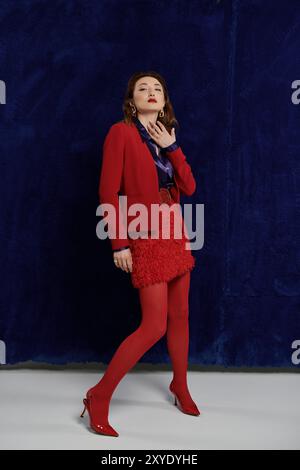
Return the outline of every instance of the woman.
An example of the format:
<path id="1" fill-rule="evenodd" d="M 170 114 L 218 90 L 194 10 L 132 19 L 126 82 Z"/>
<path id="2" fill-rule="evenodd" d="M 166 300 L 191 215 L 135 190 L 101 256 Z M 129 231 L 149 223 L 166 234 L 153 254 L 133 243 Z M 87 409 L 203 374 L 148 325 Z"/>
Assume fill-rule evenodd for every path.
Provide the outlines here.
<path id="1" fill-rule="evenodd" d="M 109 424 L 108 417 L 111 397 L 118 384 L 124 376 L 138 361 L 163 335 L 167 332 L 167 345 L 173 368 L 173 378 L 169 388 L 175 398 L 175 403 L 182 412 L 196 416 L 200 413 L 189 392 L 187 382 L 189 335 L 189 308 L 188 301 L 191 271 L 195 265 L 195 259 L 190 252 L 190 246 L 182 225 L 181 238 L 174 239 L 174 228 L 180 212 L 170 211 L 169 238 L 162 238 L 163 230 L 161 217 L 155 230 L 151 213 L 151 205 L 157 204 L 161 207 L 173 208 L 179 202 L 181 193 L 191 195 L 195 191 L 196 185 L 191 168 L 176 140 L 173 124 L 177 124 L 164 79 L 157 72 L 141 72 L 133 75 L 129 81 L 123 107 L 125 119 L 112 125 L 105 139 L 103 150 L 103 158 L 99 188 L 100 203 L 111 203 L 116 211 L 115 225 L 107 229 L 112 246 L 115 266 L 130 274 L 133 286 L 139 290 L 142 318 L 140 326 L 122 342 L 110 362 L 101 380 L 88 391 L 83 401 L 85 406 L 81 417 L 88 408 L 91 428 L 98 433 L 114 436 L 119 436 L 118 432 Z M 142 234 L 143 230 L 126 230 L 119 216 L 120 208 L 118 192 L 127 197 L 128 208 L 135 203 L 142 203 L 146 209 L 150 230 L 146 230 L 147 237 Z M 128 228 L 133 216 L 128 215 Z M 124 237 L 119 236 L 123 229 Z"/>

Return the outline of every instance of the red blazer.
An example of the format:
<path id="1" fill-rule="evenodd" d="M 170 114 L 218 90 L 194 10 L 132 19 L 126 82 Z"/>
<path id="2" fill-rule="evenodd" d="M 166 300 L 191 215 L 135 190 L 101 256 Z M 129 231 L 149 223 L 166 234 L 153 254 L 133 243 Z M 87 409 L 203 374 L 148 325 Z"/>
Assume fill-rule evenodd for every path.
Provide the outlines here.
<path id="1" fill-rule="evenodd" d="M 119 235 L 119 213 L 122 209 L 119 204 L 118 193 L 127 196 L 127 207 L 135 203 L 142 203 L 146 205 L 150 215 L 152 203 L 160 204 L 159 191 L 159 181 L 155 162 L 146 142 L 143 142 L 139 132 L 135 125 L 119 121 L 111 126 L 105 138 L 103 146 L 103 156 L 99 187 L 99 198 L 100 204 L 109 203 L 114 206 L 116 213 L 116 237 L 113 239 L 109 229 L 108 234 L 113 250 L 129 245 L 128 236 L 128 231 L 124 230 L 128 237 L 122 239 Z M 174 168 L 174 178 L 175 184 L 170 190 L 175 201 L 179 203 L 181 194 L 191 196 L 197 187 L 190 165 L 180 147 L 175 150 L 166 153 Z M 128 223 L 137 217 L 127 215 Z M 149 224 L 152 222 L 149 217 Z"/>

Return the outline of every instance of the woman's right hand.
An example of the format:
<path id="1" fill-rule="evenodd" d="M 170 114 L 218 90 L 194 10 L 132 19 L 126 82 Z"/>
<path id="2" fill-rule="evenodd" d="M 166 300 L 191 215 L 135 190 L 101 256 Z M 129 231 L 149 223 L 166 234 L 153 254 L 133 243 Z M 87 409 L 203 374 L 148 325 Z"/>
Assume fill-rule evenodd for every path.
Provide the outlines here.
<path id="1" fill-rule="evenodd" d="M 114 262 L 116 267 L 120 268 L 124 271 L 128 272 L 132 272 L 132 257 L 130 248 L 128 248 L 114 253 L 113 256 Z"/>

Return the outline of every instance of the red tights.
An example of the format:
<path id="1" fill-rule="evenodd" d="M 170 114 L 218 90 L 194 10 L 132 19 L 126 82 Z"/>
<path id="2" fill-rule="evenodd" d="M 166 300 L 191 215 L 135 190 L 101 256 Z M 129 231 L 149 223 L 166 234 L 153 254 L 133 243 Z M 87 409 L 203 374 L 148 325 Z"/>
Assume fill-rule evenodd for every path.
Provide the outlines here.
<path id="1" fill-rule="evenodd" d="M 168 350 L 172 364 L 173 372 L 173 382 L 182 401 L 188 405 L 193 401 L 188 391 L 187 378 L 189 335 L 189 301 L 190 271 L 167 282 L 158 283 L 139 289 L 139 294 L 142 316 L 142 320 L 140 326 L 122 342 L 116 351 L 99 383 L 92 388 L 93 392 L 99 399 L 100 408 L 98 409 L 100 422 L 106 422 L 108 418 L 109 406 L 112 395 L 118 384 L 125 375 L 154 344 L 166 333 Z"/>

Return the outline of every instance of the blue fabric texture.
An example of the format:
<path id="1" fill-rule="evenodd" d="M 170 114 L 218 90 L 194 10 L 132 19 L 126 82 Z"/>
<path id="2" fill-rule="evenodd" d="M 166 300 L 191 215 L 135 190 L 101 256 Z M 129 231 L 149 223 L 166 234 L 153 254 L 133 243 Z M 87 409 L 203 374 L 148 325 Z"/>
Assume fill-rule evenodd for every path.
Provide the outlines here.
<path id="1" fill-rule="evenodd" d="M 193 170 L 197 185 L 195 193 L 180 202 L 199 205 L 204 214 L 203 247 L 192 250 L 198 267 L 192 272 L 189 303 L 190 339 L 189 363 L 212 369 L 281 368 L 299 372 L 300 365 L 291 360 L 300 336 L 300 241 L 299 85 L 300 15 L 299 0 L 215 0 L 162 2 L 158 0 L 87 0 L 1 0 L 0 17 L 1 22 L 0 123 L 0 267 L 1 271 L 0 338 L 0 357 L 5 342 L 7 364 L 34 362 L 57 364 L 97 362 L 107 363 L 122 340 L 140 326 L 141 314 L 139 300 L 128 275 L 113 264 L 110 241 L 98 239 L 95 228 L 101 220 L 96 211 L 99 204 L 98 187 L 104 138 L 112 123 L 123 119 L 123 99 L 129 78 L 135 71 L 155 70 L 165 78 L 180 131 L 176 130 Z M 156 364 L 171 363 L 164 338 L 145 353 L 140 362 Z M 170 183 L 171 172 L 157 166 L 160 176 Z M 3 104 L 4 82 L 6 86 L 6 100 Z"/>

